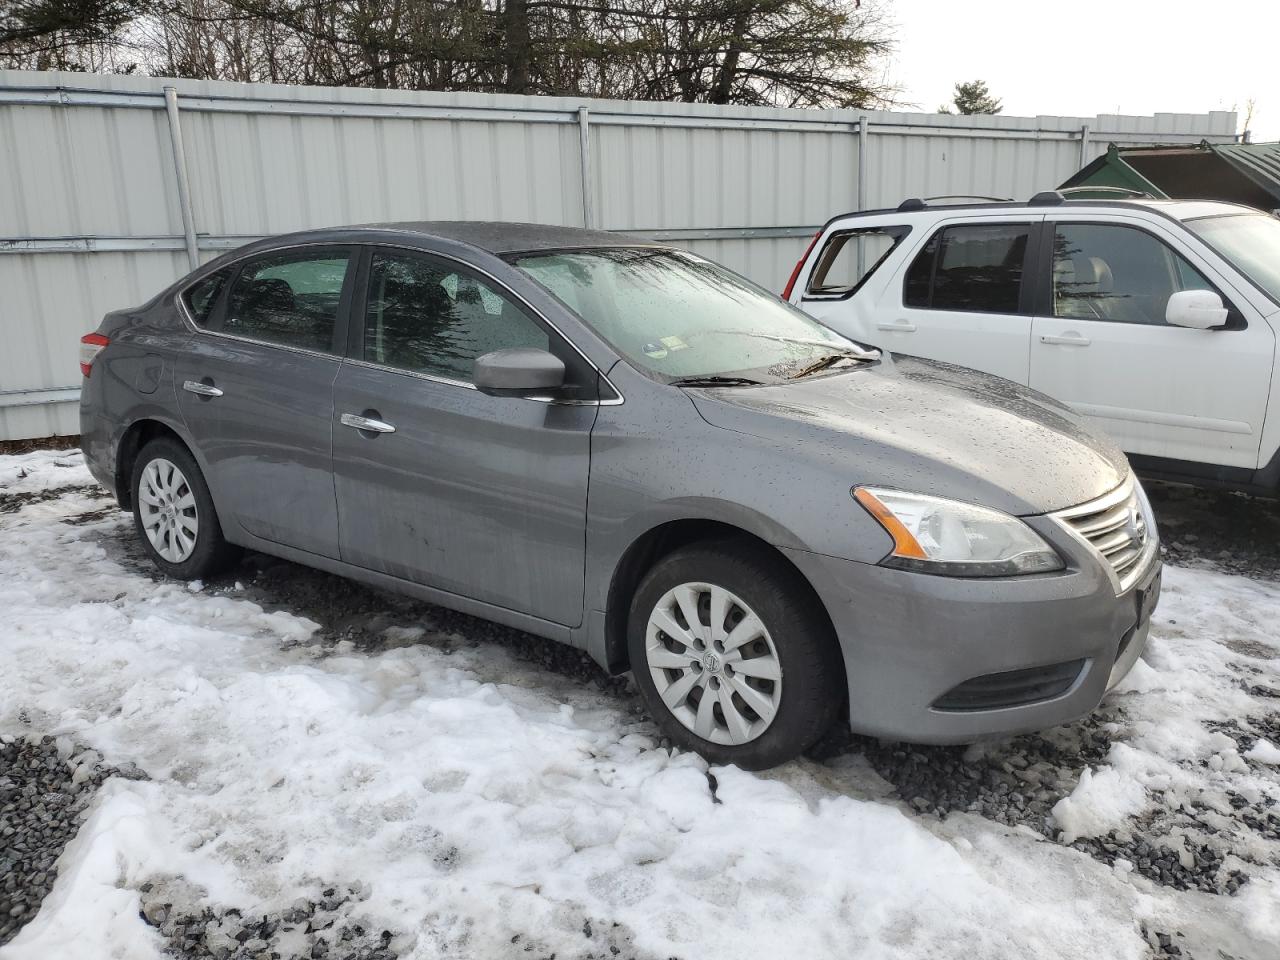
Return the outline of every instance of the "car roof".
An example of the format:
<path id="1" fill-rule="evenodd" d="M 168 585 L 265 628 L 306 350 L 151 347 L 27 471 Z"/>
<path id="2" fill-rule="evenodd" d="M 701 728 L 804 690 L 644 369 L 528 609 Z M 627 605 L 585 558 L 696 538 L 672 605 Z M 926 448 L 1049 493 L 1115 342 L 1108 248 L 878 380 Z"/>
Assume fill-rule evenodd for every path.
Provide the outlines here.
<path id="1" fill-rule="evenodd" d="M 1180 220 L 1187 220 L 1207 217 L 1247 213 L 1264 213 L 1257 209 L 1236 203 L 1202 200 L 1152 199 L 1143 198 L 1130 201 L 1136 205 L 1148 207 Z"/>
<path id="2" fill-rule="evenodd" d="M 977 212 L 994 215 L 1032 210 L 1037 211 L 1070 210 L 1079 212 L 1089 210 L 1145 209 L 1167 218 L 1182 221 L 1206 217 L 1236 214 L 1261 214 L 1256 208 L 1227 202 L 1129 197 L 1122 199 L 1070 199 L 1050 191 L 1024 202 L 1008 201 L 931 204 L 918 200 L 906 200 L 899 207 L 842 213 L 830 219 L 823 230 L 840 221 L 865 217 L 945 215 L 954 211 Z"/>
<path id="3" fill-rule="evenodd" d="M 350 228 L 356 230 L 393 231 L 460 242 L 499 256 L 520 252 L 643 245 L 659 245 L 623 234 L 573 227 L 517 222 L 485 221 L 409 221 L 403 222 L 368 224 Z"/>

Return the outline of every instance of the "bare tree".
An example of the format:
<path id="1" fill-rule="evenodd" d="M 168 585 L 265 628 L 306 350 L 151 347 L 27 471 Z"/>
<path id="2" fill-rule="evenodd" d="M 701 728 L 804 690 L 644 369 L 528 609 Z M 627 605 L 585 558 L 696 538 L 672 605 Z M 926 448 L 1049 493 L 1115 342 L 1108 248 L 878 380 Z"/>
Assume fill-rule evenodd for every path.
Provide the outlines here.
<path id="1" fill-rule="evenodd" d="M 116 46 L 120 29 L 138 14 L 136 0 L 0 0 L 0 64 L 29 69 L 99 69 L 106 65 L 110 50 Z"/>
<path id="2" fill-rule="evenodd" d="M 88 55 L 89 36 L 71 44 L 79 69 L 134 69 L 183 77 L 417 89 L 456 90 L 790 106 L 873 106 L 891 103 L 894 90 L 877 77 L 876 66 L 891 47 L 891 30 L 880 5 L 862 10 L 859 0 L 0 0 L 4 3 L 114 5 L 127 12 L 105 22 L 96 42 L 106 45 L 101 56 Z M 14 63 L 10 50 L 0 45 L 0 64 L 32 66 L 30 62 Z M 125 3 L 145 3 L 144 8 L 124 8 Z"/>

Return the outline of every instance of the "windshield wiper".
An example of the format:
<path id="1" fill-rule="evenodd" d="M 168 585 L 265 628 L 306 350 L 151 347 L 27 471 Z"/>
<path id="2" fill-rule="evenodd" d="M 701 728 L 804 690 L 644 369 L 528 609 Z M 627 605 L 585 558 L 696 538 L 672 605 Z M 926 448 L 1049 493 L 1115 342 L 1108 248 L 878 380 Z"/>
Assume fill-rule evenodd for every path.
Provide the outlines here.
<path id="1" fill-rule="evenodd" d="M 799 379 L 833 367 L 838 363 L 845 360 L 866 362 L 869 358 L 860 354 L 844 353 L 832 354 L 821 357 L 802 368 L 797 372 L 791 375 L 788 379 Z"/>
<path id="2" fill-rule="evenodd" d="M 743 377 L 711 375 L 707 376 L 693 376 L 677 379 L 670 382 L 671 386 L 692 387 L 738 386 L 761 385 L 761 381 Z"/>
<path id="3" fill-rule="evenodd" d="M 833 341 L 813 338 L 800 338 L 754 331 L 729 329 L 713 329 L 684 335 L 686 339 L 708 334 L 735 335 L 769 340 L 786 344 L 794 344 L 842 350 L 842 356 L 848 356 L 855 359 L 875 360 L 880 358 L 881 352 L 879 348 L 852 342 L 847 347 Z"/>

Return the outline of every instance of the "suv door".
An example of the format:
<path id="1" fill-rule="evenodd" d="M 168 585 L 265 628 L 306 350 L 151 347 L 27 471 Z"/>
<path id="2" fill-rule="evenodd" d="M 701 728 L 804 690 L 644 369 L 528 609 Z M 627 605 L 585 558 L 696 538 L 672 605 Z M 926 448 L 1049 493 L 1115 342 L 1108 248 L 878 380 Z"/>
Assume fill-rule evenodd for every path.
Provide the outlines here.
<path id="1" fill-rule="evenodd" d="M 892 351 L 973 367 L 1026 385 L 1031 328 L 1031 286 L 1026 280 L 1039 215 L 1011 220 L 944 220 L 913 255 L 898 287 L 889 289 L 879 313 L 876 344 Z"/>
<path id="2" fill-rule="evenodd" d="M 580 624 L 583 610 L 586 505 L 591 429 L 598 412 L 595 370 L 522 302 L 491 279 L 452 259 L 389 247 L 373 247 L 370 253 L 349 357 L 335 384 L 333 468 L 340 520 L 342 558 L 349 563 L 568 626 Z M 474 388 L 471 375 L 476 357 L 493 350 L 517 347 L 548 348 L 567 363 L 566 402 L 485 395 Z M 362 429 L 353 416 L 377 421 L 380 432 Z"/>
<path id="3" fill-rule="evenodd" d="M 1120 213 L 1076 218 L 1062 212 L 1046 221 L 1046 245 L 1037 271 L 1040 294 L 1033 329 L 1030 385 L 1073 406 L 1115 437 L 1126 452 L 1151 457 L 1245 468 L 1256 468 L 1273 363 L 1274 333 L 1259 317 L 1247 315 L 1248 301 L 1233 302 L 1230 287 L 1173 228 Z M 1169 295 L 1192 288 L 1218 291 L 1231 312 L 1225 328 L 1203 330 L 1172 326 L 1164 321 Z"/>
<path id="4" fill-rule="evenodd" d="M 330 467 L 332 404 L 331 387 L 341 363 L 335 353 L 346 338 L 346 314 L 354 277 L 351 248 L 340 245 L 279 250 L 253 256 L 190 287 L 182 296 L 183 306 L 196 329 L 175 369 L 180 411 L 206 466 L 206 476 L 225 528 L 239 527 L 256 537 L 327 557 L 338 557 L 337 513 Z"/>

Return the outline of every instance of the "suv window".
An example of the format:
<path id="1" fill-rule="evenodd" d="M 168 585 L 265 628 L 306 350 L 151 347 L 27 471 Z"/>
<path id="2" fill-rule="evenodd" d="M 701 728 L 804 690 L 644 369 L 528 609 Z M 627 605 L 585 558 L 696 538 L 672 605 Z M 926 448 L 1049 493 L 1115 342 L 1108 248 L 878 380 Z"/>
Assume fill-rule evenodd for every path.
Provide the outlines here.
<path id="1" fill-rule="evenodd" d="M 350 257 L 346 250 L 308 250 L 271 254 L 248 261 L 242 268 L 230 290 L 226 312 L 221 328 L 223 332 L 266 342 L 324 352 L 332 351 L 336 321 Z"/>
<path id="2" fill-rule="evenodd" d="M 904 286 L 904 305 L 913 307 L 972 312 L 1012 314 L 1019 312 L 1021 285 L 1030 227 L 1027 223 L 948 225 L 933 235 L 907 271 Z"/>
<path id="3" fill-rule="evenodd" d="M 374 252 L 370 271 L 364 329 L 363 359 L 396 368 L 470 382 L 476 357 L 495 350 L 520 347 L 550 348 L 548 334 L 522 308 L 472 274 L 451 263 L 417 255 Z"/>
<path id="4" fill-rule="evenodd" d="M 841 231 L 832 235 L 822 250 L 811 273 L 805 293 L 805 297 L 844 297 L 858 289 L 878 268 L 910 231 L 908 226 L 878 226 L 866 228 Z"/>
<path id="5" fill-rule="evenodd" d="M 1141 229 L 1117 224 L 1059 223 L 1055 225 L 1053 268 L 1053 316 L 1058 317 L 1149 324 L 1164 324 L 1167 301 L 1174 292 L 1214 288 L 1199 271 L 1157 237 Z"/>

